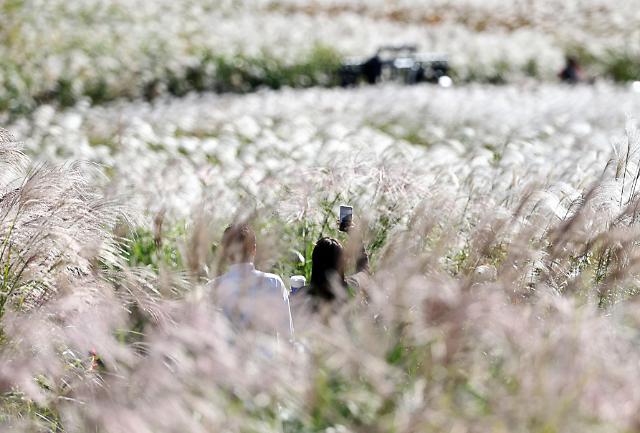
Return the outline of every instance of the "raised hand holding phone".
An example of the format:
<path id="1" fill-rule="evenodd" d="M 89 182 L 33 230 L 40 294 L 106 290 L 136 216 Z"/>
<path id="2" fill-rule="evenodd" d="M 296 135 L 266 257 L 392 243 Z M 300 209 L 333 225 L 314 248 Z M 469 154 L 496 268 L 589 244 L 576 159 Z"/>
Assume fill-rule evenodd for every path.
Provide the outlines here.
<path id="1" fill-rule="evenodd" d="M 353 224 L 353 207 L 345 205 L 340 205 L 339 222 L 339 230 L 347 233 L 352 226 Z"/>
<path id="2" fill-rule="evenodd" d="M 348 233 L 347 246 L 346 250 L 349 256 L 355 258 L 355 267 L 357 273 L 363 271 L 368 272 L 369 268 L 369 258 L 364 246 L 362 235 L 357 229 L 353 221 L 353 210 L 352 206 L 342 205 L 340 206 L 339 221 L 339 230 Z"/>

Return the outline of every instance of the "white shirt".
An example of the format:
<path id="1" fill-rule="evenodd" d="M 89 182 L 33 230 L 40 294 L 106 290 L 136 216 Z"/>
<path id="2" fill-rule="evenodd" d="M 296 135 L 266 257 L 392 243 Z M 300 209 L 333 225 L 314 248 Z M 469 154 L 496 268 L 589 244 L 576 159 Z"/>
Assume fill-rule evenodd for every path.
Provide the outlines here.
<path id="1" fill-rule="evenodd" d="M 281 278 L 274 274 L 266 273 L 256 270 L 253 263 L 243 263 L 230 266 L 228 272 L 214 280 L 212 286 L 215 298 L 225 314 L 233 323 L 242 327 L 252 327 L 267 331 L 275 330 L 276 334 L 293 336 L 293 323 L 290 309 L 288 291 Z"/>

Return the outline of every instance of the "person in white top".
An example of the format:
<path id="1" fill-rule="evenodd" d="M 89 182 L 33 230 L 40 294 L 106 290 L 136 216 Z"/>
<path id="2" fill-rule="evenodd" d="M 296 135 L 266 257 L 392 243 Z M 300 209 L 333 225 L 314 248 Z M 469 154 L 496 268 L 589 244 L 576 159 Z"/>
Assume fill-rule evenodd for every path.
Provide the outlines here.
<path id="1" fill-rule="evenodd" d="M 211 286 L 215 300 L 225 314 L 238 329 L 252 328 L 265 332 L 274 332 L 278 338 L 293 339 L 293 323 L 290 310 L 288 291 L 281 278 L 275 274 L 265 273 L 255 269 L 254 262 L 256 251 L 256 236 L 252 229 L 246 224 L 236 224 L 230 226 L 225 230 L 222 241 L 222 251 L 223 257 L 230 265 L 227 272 L 214 280 Z"/>

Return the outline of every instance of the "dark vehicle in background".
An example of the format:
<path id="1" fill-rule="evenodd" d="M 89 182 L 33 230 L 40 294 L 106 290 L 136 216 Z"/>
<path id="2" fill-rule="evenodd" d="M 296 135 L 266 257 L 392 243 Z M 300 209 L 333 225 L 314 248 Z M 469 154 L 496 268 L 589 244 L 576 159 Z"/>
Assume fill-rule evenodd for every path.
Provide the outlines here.
<path id="1" fill-rule="evenodd" d="M 341 66 L 339 72 L 340 84 L 344 87 L 353 86 L 363 82 L 373 84 L 383 81 L 398 81 L 407 84 L 414 84 L 424 82 L 438 83 L 443 81 L 441 77 L 446 77 L 445 82 L 450 83 L 451 81 L 448 77 L 449 66 L 447 56 L 442 54 L 432 53 L 418 53 L 416 45 L 403 45 L 399 46 L 381 46 L 373 56 L 366 59 L 352 58 L 346 59 Z"/>

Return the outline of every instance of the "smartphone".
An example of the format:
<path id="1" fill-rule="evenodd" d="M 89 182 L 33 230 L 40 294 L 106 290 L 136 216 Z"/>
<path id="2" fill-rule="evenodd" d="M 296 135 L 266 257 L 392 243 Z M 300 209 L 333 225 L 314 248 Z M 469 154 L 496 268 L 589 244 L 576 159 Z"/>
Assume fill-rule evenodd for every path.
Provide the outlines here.
<path id="1" fill-rule="evenodd" d="M 339 230 L 344 232 L 348 231 L 349 227 L 351 226 L 353 214 L 353 208 L 350 206 L 342 205 L 340 206 L 339 221 Z"/>

